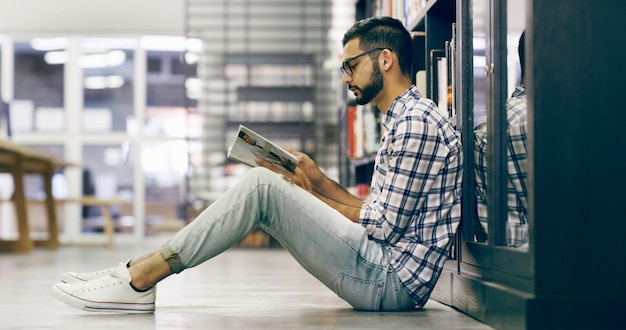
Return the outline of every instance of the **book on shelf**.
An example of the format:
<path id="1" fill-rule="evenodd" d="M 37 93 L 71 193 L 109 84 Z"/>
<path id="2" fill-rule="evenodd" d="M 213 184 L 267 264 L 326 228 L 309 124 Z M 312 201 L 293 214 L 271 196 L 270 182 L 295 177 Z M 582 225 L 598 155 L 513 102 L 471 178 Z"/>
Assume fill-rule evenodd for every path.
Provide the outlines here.
<path id="1" fill-rule="evenodd" d="M 430 68 L 430 74 L 429 81 L 430 93 L 427 97 L 437 104 L 439 110 L 443 113 L 447 113 L 447 103 L 446 99 L 447 87 L 447 63 L 445 55 L 446 53 L 444 49 L 432 49 L 430 52 L 429 64 Z"/>
<path id="2" fill-rule="evenodd" d="M 448 63 L 446 57 L 441 57 L 437 59 L 437 86 L 433 86 L 433 88 L 437 88 L 437 103 L 439 111 L 447 117 L 449 117 L 448 112 L 448 99 L 447 101 L 448 93 Z"/>
<path id="3" fill-rule="evenodd" d="M 396 18 L 402 22 L 406 26 L 414 20 L 422 9 L 426 6 L 426 0 L 377 0 L 375 7 L 375 16 L 391 16 Z"/>
<path id="4" fill-rule="evenodd" d="M 277 167 L 293 173 L 298 163 L 297 158 L 292 154 L 271 141 L 262 136 L 256 132 L 240 124 L 237 134 L 231 146 L 228 148 L 227 157 L 233 160 L 252 167 L 259 166 L 256 161 L 256 157 L 261 158 Z"/>
<path id="5" fill-rule="evenodd" d="M 346 139 L 347 147 L 346 149 L 348 158 L 354 158 L 355 152 L 355 124 L 356 118 L 357 108 L 356 104 L 349 104 L 346 109 Z"/>
<path id="6" fill-rule="evenodd" d="M 347 147 L 346 149 L 348 158 L 353 159 L 357 159 L 362 158 L 369 154 L 374 153 L 378 150 L 380 135 L 380 123 L 374 110 L 371 106 L 355 105 L 350 104 L 346 109 L 346 119 Z"/>
<path id="7" fill-rule="evenodd" d="M 354 128 L 354 151 L 353 158 L 362 158 L 364 155 L 364 136 L 363 119 L 363 115 L 364 109 L 363 105 L 357 105 L 356 116 L 353 124 Z"/>
<path id="8" fill-rule="evenodd" d="M 449 118 L 453 117 L 456 112 L 454 105 L 455 97 L 455 76 L 456 72 L 455 67 L 455 59 L 454 46 L 451 41 L 445 41 L 445 49 L 435 49 L 431 50 L 430 59 L 430 67 L 431 71 L 430 82 L 430 94 L 428 97 L 436 103 L 440 112 Z"/>
<path id="9" fill-rule="evenodd" d="M 456 76 L 457 72 L 456 65 L 457 56 L 456 45 L 456 23 L 453 22 L 451 26 L 451 38 L 446 47 L 447 52 L 448 66 L 448 113 L 450 118 L 456 115 L 456 87 L 457 89 Z"/>

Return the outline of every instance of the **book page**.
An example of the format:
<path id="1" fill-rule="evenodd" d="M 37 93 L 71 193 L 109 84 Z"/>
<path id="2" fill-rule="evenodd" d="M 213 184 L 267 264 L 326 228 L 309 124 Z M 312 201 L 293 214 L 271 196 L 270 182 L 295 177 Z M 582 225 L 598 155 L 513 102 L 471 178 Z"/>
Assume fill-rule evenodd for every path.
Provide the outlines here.
<path id="1" fill-rule="evenodd" d="M 277 167 L 287 171 L 293 173 L 298 162 L 297 158 L 292 154 L 253 131 L 242 125 L 240 125 L 238 133 L 233 143 L 228 152 L 227 157 L 231 159 L 253 167 L 258 166 L 255 159 L 258 157 L 261 158 Z"/>

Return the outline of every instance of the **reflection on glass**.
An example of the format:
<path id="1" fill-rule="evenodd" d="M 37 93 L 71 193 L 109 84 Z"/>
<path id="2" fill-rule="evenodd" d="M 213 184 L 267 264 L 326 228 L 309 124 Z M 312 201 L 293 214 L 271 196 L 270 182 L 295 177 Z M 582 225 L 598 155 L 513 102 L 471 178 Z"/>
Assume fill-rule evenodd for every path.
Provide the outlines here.
<path id="1" fill-rule="evenodd" d="M 528 230 L 527 211 L 528 207 L 527 196 L 527 187 L 526 183 L 527 175 L 527 133 L 526 129 L 527 117 L 527 97 L 523 78 L 520 83 L 507 101 L 506 105 L 507 113 L 507 194 L 507 204 L 506 241 L 507 246 L 527 249 L 528 245 Z M 523 42 L 523 37 L 519 42 Z"/>
<path id="2" fill-rule="evenodd" d="M 507 76 L 509 96 L 506 102 L 506 145 L 507 214 L 503 228 L 504 228 L 505 245 L 524 250 L 528 249 L 527 186 L 526 182 L 527 178 L 527 102 L 526 89 L 524 84 L 525 52 L 525 39 L 521 37 L 524 28 L 525 18 L 523 1 L 508 3 L 509 19 L 507 23 Z M 480 242 L 480 234 L 484 233 L 486 240 L 488 214 L 487 213 L 487 132 L 486 121 L 481 121 L 475 128 L 475 168 L 477 211 L 480 225 L 475 232 L 475 239 Z M 497 160 L 505 158 L 496 156 Z"/>
<path id="3" fill-rule="evenodd" d="M 473 104 L 474 122 L 477 123 L 475 130 L 475 153 L 476 197 L 478 201 L 486 201 L 486 167 L 484 153 L 486 150 L 486 123 L 485 121 L 487 109 L 487 60 L 486 56 L 488 20 L 488 15 L 487 1 L 483 0 L 472 1 L 473 53 Z M 486 242 L 488 230 L 486 203 L 477 203 L 477 217 L 472 217 L 473 221 L 471 225 L 472 234 L 472 240 L 478 242 Z"/>
<path id="4" fill-rule="evenodd" d="M 507 161 L 506 165 L 507 175 L 507 216 L 505 229 L 505 246 L 528 250 L 528 225 L 527 176 L 528 170 L 527 147 L 527 99 L 525 83 L 525 36 L 523 32 L 525 27 L 525 1 L 508 1 L 507 6 L 507 33 L 508 85 L 509 97 L 506 102 L 507 126 Z"/>

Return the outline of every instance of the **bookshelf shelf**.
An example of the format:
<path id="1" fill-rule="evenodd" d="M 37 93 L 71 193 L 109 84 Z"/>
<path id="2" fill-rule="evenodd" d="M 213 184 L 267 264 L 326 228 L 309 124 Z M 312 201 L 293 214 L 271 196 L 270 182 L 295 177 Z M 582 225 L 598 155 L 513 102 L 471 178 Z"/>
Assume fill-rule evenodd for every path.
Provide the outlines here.
<path id="1" fill-rule="evenodd" d="M 282 86 L 241 86 L 237 88 L 237 97 L 240 102 L 251 101 L 264 101 L 303 102 L 312 100 L 314 97 L 314 87 Z"/>
<path id="2" fill-rule="evenodd" d="M 224 63 L 228 64 L 263 65 L 263 64 L 283 66 L 290 65 L 310 65 L 313 61 L 313 55 L 304 53 L 260 53 L 249 54 L 235 53 L 229 53 Z"/>
<path id="3" fill-rule="evenodd" d="M 365 156 L 360 158 L 353 159 L 349 159 L 349 162 L 351 166 L 356 167 L 371 165 L 375 160 L 376 154 L 369 154 Z"/>

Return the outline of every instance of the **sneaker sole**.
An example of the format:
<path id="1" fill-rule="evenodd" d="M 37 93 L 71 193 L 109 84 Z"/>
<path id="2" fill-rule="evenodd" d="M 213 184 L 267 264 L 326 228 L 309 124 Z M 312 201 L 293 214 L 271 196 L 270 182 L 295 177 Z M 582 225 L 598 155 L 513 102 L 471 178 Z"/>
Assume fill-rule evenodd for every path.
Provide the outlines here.
<path id="1" fill-rule="evenodd" d="M 140 304 L 134 303 L 111 303 L 95 302 L 81 299 L 63 290 L 56 285 L 54 285 L 51 290 L 52 295 L 59 300 L 75 308 L 87 311 L 98 312 L 107 312 L 130 313 L 153 313 L 155 309 L 155 303 L 144 303 Z"/>

